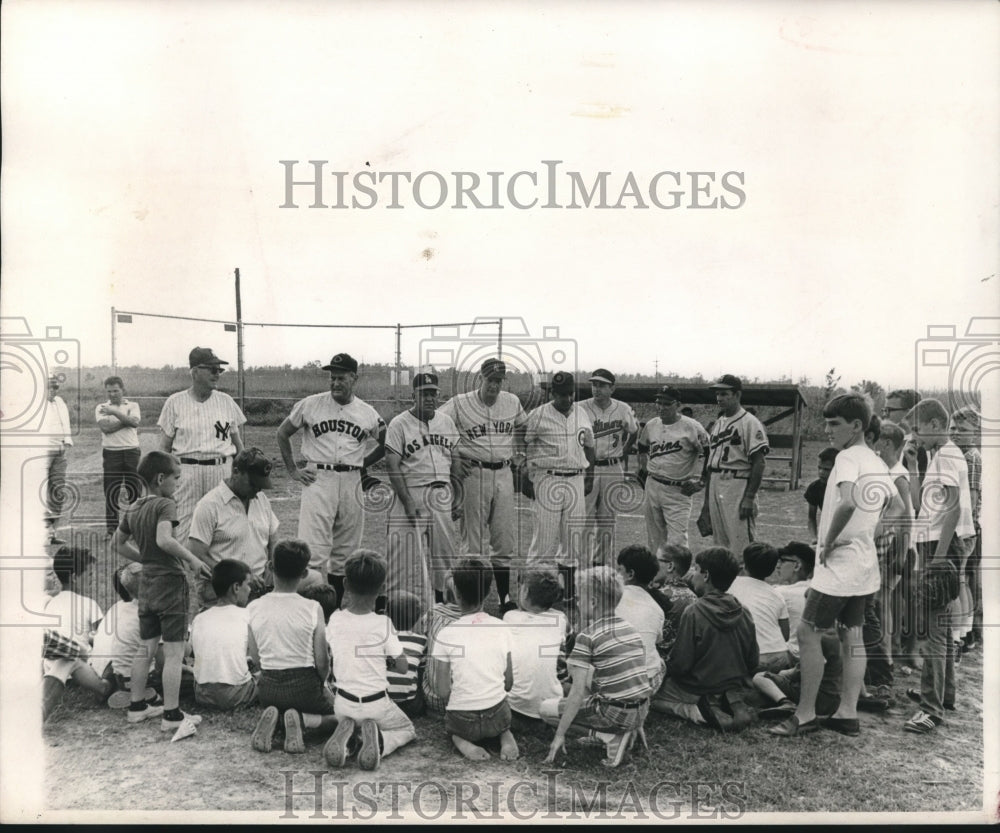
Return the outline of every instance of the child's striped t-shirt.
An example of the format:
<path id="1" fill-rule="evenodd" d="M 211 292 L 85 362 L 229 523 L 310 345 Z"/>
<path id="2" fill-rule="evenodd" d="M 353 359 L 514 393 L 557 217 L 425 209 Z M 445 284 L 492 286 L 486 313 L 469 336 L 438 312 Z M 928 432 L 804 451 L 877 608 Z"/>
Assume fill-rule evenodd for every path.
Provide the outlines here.
<path id="1" fill-rule="evenodd" d="M 388 691 L 389 696 L 393 702 L 402 702 L 414 699 L 417 693 L 418 677 L 418 669 L 424 656 L 427 642 L 427 636 L 409 631 L 400 631 L 397 635 L 402 644 L 407 663 L 407 671 L 401 675 L 393 670 L 387 671 Z"/>

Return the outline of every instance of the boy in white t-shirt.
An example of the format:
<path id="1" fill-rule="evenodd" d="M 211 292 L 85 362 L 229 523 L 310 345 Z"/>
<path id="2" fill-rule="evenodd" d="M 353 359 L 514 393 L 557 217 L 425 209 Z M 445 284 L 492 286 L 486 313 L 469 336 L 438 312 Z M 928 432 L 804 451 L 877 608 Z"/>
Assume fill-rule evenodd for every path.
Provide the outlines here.
<path id="1" fill-rule="evenodd" d="M 652 690 L 657 691 L 664 678 L 666 666 L 657 649 L 657 643 L 661 640 L 665 619 L 665 612 L 653 597 L 648 588 L 659 572 L 659 563 L 647 546 L 633 545 L 623 549 L 617 556 L 617 572 L 624 585 L 622 596 L 613 614 L 631 625 L 639 633 L 644 647 L 646 668 Z"/>
<path id="2" fill-rule="evenodd" d="M 192 625 L 191 642 L 194 653 L 195 700 L 202 705 L 229 711 L 256 701 L 256 683 L 248 667 L 249 617 L 246 608 L 252 586 L 251 569 L 246 563 L 232 559 L 222 559 L 213 566 L 211 585 L 217 599 L 216 604 L 195 617 Z"/>
<path id="3" fill-rule="evenodd" d="M 558 660 L 565 641 L 567 624 L 565 614 L 551 606 L 562 596 L 558 573 L 553 569 L 537 569 L 520 575 L 519 609 L 508 611 L 503 618 L 504 623 L 510 626 L 513 684 L 508 694 L 508 700 L 513 716 L 534 720 L 540 720 L 539 705 L 543 700 L 562 696 L 562 688 L 557 675 Z"/>
<path id="4" fill-rule="evenodd" d="M 492 586 L 492 569 L 489 563 L 479 558 L 463 558 L 452 571 L 453 584 L 462 616 L 439 633 L 432 650 L 428 668 L 432 687 L 441 699 L 446 699 L 445 728 L 456 748 L 468 759 L 481 761 L 489 759 L 489 753 L 478 744 L 484 740 L 499 738 L 501 760 L 515 760 L 520 752 L 510 729 L 512 714 L 506 696 L 513 683 L 510 630 L 504 623 L 483 611 L 483 603 Z"/>
<path id="5" fill-rule="evenodd" d="M 768 671 L 775 673 L 790 667 L 791 663 L 787 647 L 790 632 L 788 607 L 782 595 L 765 581 L 774 573 L 779 559 L 779 552 L 766 543 L 756 542 L 743 549 L 743 573 L 735 578 L 728 592 L 738 600 L 750 613 L 754 621 L 759 654 L 758 672 Z"/>
<path id="6" fill-rule="evenodd" d="M 361 737 L 357 753 L 358 766 L 364 770 L 375 770 L 383 757 L 414 740 L 416 735 L 412 722 L 388 695 L 387 668 L 403 674 L 407 669 L 407 659 L 394 627 L 388 617 L 374 612 L 376 599 L 383 590 L 386 578 L 386 561 L 371 550 L 358 550 L 345 562 L 344 595 L 342 607 L 331 615 L 326 632 L 332 655 L 333 673 L 336 681 L 335 712 L 339 721 L 337 729 L 324 747 L 324 758 L 331 767 L 341 767 L 357 747 L 357 734 Z"/>

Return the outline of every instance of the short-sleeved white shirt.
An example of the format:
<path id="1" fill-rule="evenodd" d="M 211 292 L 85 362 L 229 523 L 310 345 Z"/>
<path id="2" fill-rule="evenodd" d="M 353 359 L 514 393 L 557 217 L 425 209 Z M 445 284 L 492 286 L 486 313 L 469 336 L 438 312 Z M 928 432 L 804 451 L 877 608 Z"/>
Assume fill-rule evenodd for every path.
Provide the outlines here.
<path id="1" fill-rule="evenodd" d="M 787 606 L 790 632 L 786 648 L 797 658 L 800 652 L 797 635 L 797 631 L 804 609 L 806 592 L 810 585 L 809 579 L 789 585 L 777 585 L 773 588 L 782 596 Z"/>
<path id="2" fill-rule="evenodd" d="M 138 431 L 136 427 L 122 423 L 118 429 L 109 433 L 101 432 L 102 448 L 115 450 L 120 449 L 131 449 L 139 447 Z M 123 398 L 121 405 L 116 406 L 125 412 L 127 416 L 140 419 L 140 411 L 138 403 Z M 109 400 L 95 407 L 95 423 L 107 417 L 118 419 L 110 415 L 102 413 L 101 409 L 106 406 L 110 406 L 112 402 Z"/>
<path id="3" fill-rule="evenodd" d="M 425 486 L 435 482 L 449 482 L 453 451 L 458 443 L 459 433 L 452 419 L 438 410 L 428 422 L 419 419 L 409 411 L 405 411 L 391 420 L 387 429 L 385 445 L 387 451 L 400 456 L 400 470 L 408 486 Z"/>
<path id="4" fill-rule="evenodd" d="M 463 616 L 438 632 L 432 651 L 432 657 L 450 662 L 451 669 L 451 691 L 447 709 L 458 711 L 481 710 L 497 705 L 505 698 L 505 674 L 508 656 L 511 652 L 510 628 L 498 619 L 481 611 Z"/>
<path id="5" fill-rule="evenodd" d="M 953 506 L 944 499 L 944 487 L 957 487 L 960 513 L 955 532 L 958 537 L 968 537 L 975 534 L 972 513 L 971 494 L 968 477 L 968 467 L 963 453 L 950 439 L 930 457 L 921 492 L 921 506 L 918 512 L 918 518 L 927 521 L 927 529 L 917 528 L 917 539 L 932 542 L 940 540 L 944 514 Z"/>
<path id="6" fill-rule="evenodd" d="M 562 611 L 552 610 L 536 613 L 519 610 L 510 610 L 504 616 L 503 621 L 510 629 L 513 685 L 507 696 L 510 707 L 519 713 L 535 718 L 539 718 L 539 705 L 543 700 L 562 696 L 562 688 L 557 676 L 557 662 L 566 631 L 566 619 Z"/>
<path id="7" fill-rule="evenodd" d="M 645 652 L 646 671 L 652 674 L 658 672 L 661 660 L 655 644 L 661 639 L 665 618 L 663 609 L 657 604 L 646 590 L 635 585 L 626 585 L 621 599 L 615 609 L 615 615 L 630 624 L 639 634 L 642 640 Z"/>
<path id="8" fill-rule="evenodd" d="M 594 448 L 593 428 L 589 416 L 578 405 L 573 404 L 568 414 L 564 415 L 557 410 L 551 401 L 532 411 L 528 416 L 525 435 L 528 467 L 531 471 L 546 470 L 571 471 L 578 470 L 582 473 L 588 465 L 584 447 Z"/>
<path id="9" fill-rule="evenodd" d="M 98 673 L 102 673 L 108 662 L 112 663 L 113 672 L 130 677 L 131 664 L 142 643 L 140 632 L 138 608 L 138 599 L 127 602 L 120 600 L 113 605 L 105 615 L 95 634 L 90 662 Z"/>
<path id="10" fill-rule="evenodd" d="M 339 608 L 332 614 L 326 628 L 327 640 L 331 651 L 334 677 L 339 687 L 359 698 L 387 690 L 387 657 L 397 657 L 405 652 L 389 617 L 372 612 L 360 615 Z"/>
<path id="11" fill-rule="evenodd" d="M 757 642 L 760 653 L 773 653 L 785 651 L 787 646 L 778 624 L 780 619 L 790 619 L 788 607 L 784 597 L 775 588 L 760 580 L 747 576 L 737 576 L 728 591 L 733 596 L 751 613 L 755 625 Z"/>
<path id="12" fill-rule="evenodd" d="M 296 430 L 302 429 L 301 453 L 308 462 L 335 465 L 362 466 L 369 446 L 377 440 L 386 423 L 372 406 L 355 396 L 346 404 L 339 404 L 330 392 L 308 396 L 296 403 L 288 417 L 289 422 Z"/>
<path id="13" fill-rule="evenodd" d="M 241 499 L 223 481 L 208 492 L 198 502 L 194 510 L 189 537 L 207 545 L 211 559 L 209 567 L 224 559 L 233 559 L 246 563 L 255 577 L 262 577 L 267 561 L 269 539 L 277 533 L 279 522 L 266 495 L 260 491 L 249 503 L 249 508 L 245 510 Z"/>
<path id="14" fill-rule="evenodd" d="M 442 405 L 437 411 L 452 418 L 459 433 L 458 450 L 463 457 L 484 462 L 502 462 L 510 459 L 514 451 L 513 442 L 514 431 L 525 424 L 527 416 L 518 397 L 508 391 L 500 391 L 496 401 L 492 406 L 487 406 L 476 391 L 457 395 Z"/>
<path id="15" fill-rule="evenodd" d="M 581 401 L 577 405 L 590 417 L 594 438 L 595 458 L 599 461 L 620 457 L 628 435 L 638 432 L 639 426 L 632 408 L 628 404 L 611 398 L 608 408 L 603 410 L 598 406 L 595 399 L 590 398 Z"/>
<path id="16" fill-rule="evenodd" d="M 257 645 L 261 668 L 267 670 L 276 670 L 307 667 L 315 667 L 313 648 L 313 634 L 317 623 L 322 627 L 324 622 L 322 608 L 317 601 L 305 598 L 294 592 L 273 591 L 250 603 L 246 609 L 248 614 L 250 627 Z"/>
<path id="17" fill-rule="evenodd" d="M 90 645 L 90 635 L 96 624 L 102 620 L 103 613 L 99 605 L 92 599 L 68 590 L 61 590 L 57 595 L 49 598 L 44 608 L 46 616 L 58 616 L 57 620 L 51 622 L 48 626 L 84 645 Z"/>
<path id="18" fill-rule="evenodd" d="M 191 642 L 195 657 L 194 676 L 199 684 L 218 683 L 237 686 L 246 684 L 251 678 L 247 662 L 248 652 L 248 635 L 249 615 L 247 609 L 230 604 L 208 608 L 193 619 L 191 634 Z"/>
<path id="19" fill-rule="evenodd" d="M 246 422 L 246 418 L 232 397 L 215 389 L 204 402 L 197 401 L 188 389 L 171 395 L 165 402 L 157 424 L 165 435 L 172 438 L 171 452 L 176 455 L 233 456 L 236 450 L 231 435 L 232 429 L 238 429 Z"/>

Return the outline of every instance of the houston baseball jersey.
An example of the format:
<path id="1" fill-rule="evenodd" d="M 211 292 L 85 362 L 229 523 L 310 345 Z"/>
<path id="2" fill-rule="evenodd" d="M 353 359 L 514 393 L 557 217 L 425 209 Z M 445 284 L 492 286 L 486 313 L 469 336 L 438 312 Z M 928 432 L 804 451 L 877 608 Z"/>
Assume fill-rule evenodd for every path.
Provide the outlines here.
<path id="1" fill-rule="evenodd" d="M 594 398 L 579 401 L 578 406 L 590 417 L 594 438 L 595 457 L 599 461 L 621 456 L 624 444 L 628 435 L 639 430 L 637 420 L 631 407 L 623 402 L 611 399 L 608 408 L 602 411 Z"/>
<path id="2" fill-rule="evenodd" d="M 438 409 L 438 413 L 446 415 L 453 420 L 459 433 L 458 449 L 461 456 L 483 462 L 502 462 L 510 459 L 513 453 L 513 438 L 515 429 L 525 424 L 527 416 L 519 399 L 510 392 L 500 390 L 496 402 L 488 407 L 482 400 L 478 390 L 455 396 Z"/>
<path id="3" fill-rule="evenodd" d="M 408 485 L 424 486 L 434 482 L 449 482 L 453 449 L 458 445 L 459 433 L 451 417 L 437 411 L 428 423 L 420 420 L 408 410 L 391 419 L 386 434 L 386 449 L 401 456 L 400 469 Z"/>
<path id="4" fill-rule="evenodd" d="M 301 444 L 301 452 L 307 461 L 315 463 L 361 466 L 365 457 L 366 447 L 377 440 L 386 423 L 372 406 L 355 396 L 346 404 L 339 404 L 328 391 L 307 397 L 297 402 L 289 415 L 288 419 L 295 429 L 304 429 Z"/>
<path id="5" fill-rule="evenodd" d="M 681 415 L 676 422 L 667 425 L 658 417 L 649 420 L 642 430 L 638 442 L 639 452 L 648 454 L 647 471 L 651 474 L 665 479 L 682 480 L 701 477 L 701 461 L 708 448 L 709 436 L 703 426 L 694 419 Z"/>
<path id="6" fill-rule="evenodd" d="M 528 416 L 525 435 L 529 468 L 532 472 L 540 470 L 578 470 L 582 473 L 589 465 L 583 448 L 595 446 L 592 423 L 587 413 L 576 404 L 572 404 L 568 414 L 564 415 L 557 410 L 551 401 L 532 411 Z"/>
<path id="7" fill-rule="evenodd" d="M 176 455 L 198 454 L 205 455 L 233 456 L 236 450 L 231 437 L 232 428 L 239 429 L 246 421 L 246 417 L 230 395 L 214 389 L 204 402 L 197 401 L 188 389 L 169 396 L 165 402 L 157 424 L 165 435 L 172 438 L 172 453 Z"/>
<path id="8" fill-rule="evenodd" d="M 723 470 L 743 474 L 749 473 L 750 467 L 750 457 L 756 452 L 762 450 L 766 453 L 769 449 L 767 436 L 761 421 L 741 408 L 733 417 L 719 416 L 713 425 L 710 437 L 709 468 L 713 471 Z"/>

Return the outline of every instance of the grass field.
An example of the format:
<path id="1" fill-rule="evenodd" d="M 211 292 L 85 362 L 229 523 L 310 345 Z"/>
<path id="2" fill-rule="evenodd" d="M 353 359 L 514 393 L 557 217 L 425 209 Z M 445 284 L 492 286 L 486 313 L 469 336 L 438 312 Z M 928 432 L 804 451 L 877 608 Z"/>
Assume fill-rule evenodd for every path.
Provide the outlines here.
<path id="1" fill-rule="evenodd" d="M 387 758 L 377 773 L 362 773 L 351 767 L 323 775 L 322 742 L 314 739 L 304 755 L 258 754 L 249 747 L 259 708 L 226 715 L 205 712 L 197 736 L 172 745 L 157 725 L 126 727 L 124 714 L 93 705 L 81 692 L 72 690 L 44 727 L 46 807 L 53 810 L 251 810 L 286 819 L 288 805 L 296 817 L 371 818 L 374 811 L 391 820 L 409 812 L 430 820 L 475 819 L 473 807 L 485 818 L 544 817 L 549 811 L 574 818 L 735 818 L 745 812 L 884 812 L 976 811 L 982 808 L 983 739 L 982 716 L 982 654 L 967 653 L 958 669 L 958 708 L 933 736 L 905 734 L 901 725 L 913 710 L 904 692 L 916 679 L 899 676 L 894 687 L 898 705 L 885 715 L 862 715 L 862 735 L 852 740 L 827 731 L 792 740 L 774 738 L 758 723 L 738 736 L 725 736 L 653 714 L 646 723 L 649 751 L 636 749 L 618 770 L 605 770 L 598 750 L 573 744 L 555 766 L 543 764 L 552 730 L 520 734 L 521 759 L 513 763 L 469 764 L 453 750 L 436 715 L 416 720 L 418 741 Z M 65 517 L 62 537 L 92 548 L 105 568 L 95 595 L 104 610 L 112 601 L 101 504 L 99 443 L 95 431 L 82 433 L 71 452 L 70 482 L 78 498 Z M 762 491 L 758 538 L 775 543 L 807 538 L 805 505 L 801 491 Z M 277 466 L 271 496 L 285 535 L 295 535 L 299 487 Z M 645 540 L 641 519 L 634 513 L 619 520 L 618 545 Z M 279 461 L 273 428 L 247 428 L 245 438 Z M 384 515 L 372 514 L 367 520 L 364 544 L 382 550 L 385 540 Z M 518 499 L 521 540 L 530 540 L 531 503 Z M 808 483 L 819 443 L 808 446 L 805 469 Z M 143 447 L 153 447 L 154 432 L 141 432 Z M 696 551 L 703 541 L 692 526 L 689 537 Z"/>

